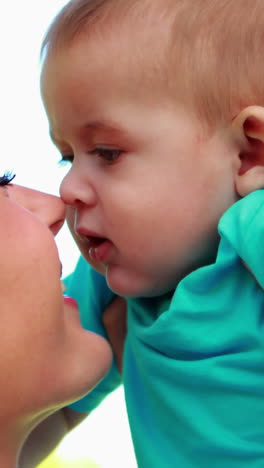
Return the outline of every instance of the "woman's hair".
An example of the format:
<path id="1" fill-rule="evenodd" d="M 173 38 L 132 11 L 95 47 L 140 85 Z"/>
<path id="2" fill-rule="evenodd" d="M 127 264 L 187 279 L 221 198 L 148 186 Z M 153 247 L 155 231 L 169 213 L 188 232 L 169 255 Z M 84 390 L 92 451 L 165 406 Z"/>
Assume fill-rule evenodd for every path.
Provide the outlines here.
<path id="1" fill-rule="evenodd" d="M 110 51 L 118 60 L 115 67 L 126 57 L 127 62 L 137 69 L 142 79 L 147 76 L 148 87 L 156 81 L 178 102 L 190 105 L 199 117 L 210 125 L 214 125 L 219 120 L 224 123 L 230 120 L 244 107 L 251 105 L 264 105 L 264 61 L 262 56 L 264 44 L 264 9 L 263 0 L 72 0 L 61 10 L 51 25 L 44 39 L 42 47 L 42 55 L 46 57 L 53 52 L 57 52 L 73 43 L 75 39 L 81 37 L 85 40 L 95 39 L 99 47 L 107 47 L 114 38 L 118 52 Z"/>

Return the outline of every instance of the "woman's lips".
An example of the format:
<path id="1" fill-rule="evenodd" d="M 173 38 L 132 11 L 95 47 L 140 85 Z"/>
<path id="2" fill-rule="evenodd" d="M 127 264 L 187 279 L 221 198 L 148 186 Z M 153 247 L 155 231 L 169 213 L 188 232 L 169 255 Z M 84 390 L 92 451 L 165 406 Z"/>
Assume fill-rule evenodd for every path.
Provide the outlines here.
<path id="1" fill-rule="evenodd" d="M 73 300 L 73 298 L 66 295 L 63 295 L 63 300 L 65 305 L 66 304 L 70 306 L 76 308 L 74 309 L 78 309 L 78 304 L 74 298 Z"/>
<path id="2" fill-rule="evenodd" d="M 100 243 L 96 243 L 96 245 L 91 245 L 88 251 L 89 257 L 93 262 L 98 262 L 107 264 L 109 260 L 111 252 L 113 246 L 112 242 L 107 239 L 101 239 Z"/>
<path id="3" fill-rule="evenodd" d="M 61 282 L 61 287 L 63 298 L 63 302 L 66 304 L 78 309 L 78 304 L 76 300 L 66 294 L 64 294 L 66 290 L 66 288 L 62 280 Z"/>

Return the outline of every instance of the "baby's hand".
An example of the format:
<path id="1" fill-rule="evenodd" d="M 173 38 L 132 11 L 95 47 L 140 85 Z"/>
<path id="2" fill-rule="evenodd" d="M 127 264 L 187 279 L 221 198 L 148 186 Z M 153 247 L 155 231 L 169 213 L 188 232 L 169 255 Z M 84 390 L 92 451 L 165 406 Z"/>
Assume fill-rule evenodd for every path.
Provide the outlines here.
<path id="1" fill-rule="evenodd" d="M 124 344 L 127 332 L 126 323 L 127 314 L 126 313 L 126 302 L 123 298 L 116 296 L 112 302 L 105 310 L 103 314 L 103 323 L 106 330 L 107 336 L 112 347 L 118 368 L 121 374 L 122 372 L 122 364 Z"/>

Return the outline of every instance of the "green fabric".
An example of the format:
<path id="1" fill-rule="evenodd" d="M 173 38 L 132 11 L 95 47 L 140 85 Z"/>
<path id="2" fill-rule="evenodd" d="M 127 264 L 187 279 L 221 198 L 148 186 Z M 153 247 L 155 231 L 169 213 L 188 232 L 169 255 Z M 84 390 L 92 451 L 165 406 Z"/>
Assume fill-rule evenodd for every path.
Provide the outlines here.
<path id="1" fill-rule="evenodd" d="M 264 293 L 258 284 L 264 285 L 263 253 L 264 227 L 264 190 L 253 193 L 232 206 L 220 220 L 219 231 L 221 238 L 216 262 L 193 272 L 181 281 L 172 296 L 156 299 L 128 299 L 128 332 L 125 348 L 123 375 L 127 408 L 139 468 L 264 468 Z M 89 273 L 97 287 L 93 290 L 85 288 L 87 294 L 93 294 L 95 303 L 107 294 L 107 287 L 103 279 L 81 261 L 82 268 Z M 98 387 L 73 408 L 83 411 L 90 410 L 97 398 Z M 110 372 L 105 380 L 105 388 L 114 388 L 115 382 Z M 79 289 L 82 282 L 77 269 L 72 279 L 72 284 L 77 283 Z M 92 307 L 81 307 L 85 317 L 95 314 Z M 100 312 L 97 307 L 96 314 L 98 322 L 93 331 L 100 331 Z M 247 263 L 253 274 L 244 266 L 241 259 Z"/>

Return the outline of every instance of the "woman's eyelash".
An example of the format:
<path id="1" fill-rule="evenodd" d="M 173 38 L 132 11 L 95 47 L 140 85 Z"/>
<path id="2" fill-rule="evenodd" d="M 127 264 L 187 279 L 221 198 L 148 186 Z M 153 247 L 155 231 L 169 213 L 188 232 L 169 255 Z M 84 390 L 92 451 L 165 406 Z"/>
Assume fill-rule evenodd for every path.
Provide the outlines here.
<path id="1" fill-rule="evenodd" d="M 5 172 L 3 176 L 0 176 L 0 186 L 5 186 L 12 182 L 16 175 L 11 172 L 7 171 L 8 172 Z"/>

